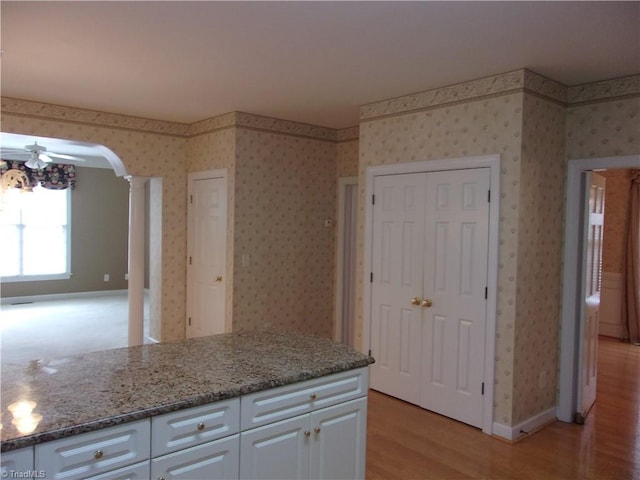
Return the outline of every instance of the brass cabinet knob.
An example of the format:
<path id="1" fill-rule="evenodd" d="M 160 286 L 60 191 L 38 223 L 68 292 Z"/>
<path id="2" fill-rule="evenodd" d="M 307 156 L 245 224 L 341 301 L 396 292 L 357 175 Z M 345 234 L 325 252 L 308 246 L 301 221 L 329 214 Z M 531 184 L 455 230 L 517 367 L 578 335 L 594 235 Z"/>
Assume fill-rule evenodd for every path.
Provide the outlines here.
<path id="1" fill-rule="evenodd" d="M 206 425 L 202 422 L 200 422 L 199 424 L 198 422 L 197 429 L 200 431 L 204 430 L 205 426 Z"/>
<path id="2" fill-rule="evenodd" d="M 311 436 L 311 432 L 307 430 L 305 430 L 304 433 L 305 437 L 307 437 L 307 438 Z"/>
<path id="3" fill-rule="evenodd" d="M 411 300 L 411 304 L 414 305 L 420 305 L 422 300 L 420 297 L 413 297 Z"/>
<path id="4" fill-rule="evenodd" d="M 433 303 L 431 299 L 424 299 L 422 302 L 422 306 L 427 308 L 431 307 Z"/>
<path id="5" fill-rule="evenodd" d="M 316 427 L 315 426 L 314 431 L 316 435 L 320 434 L 321 430 L 321 428 L 320 427 Z"/>
<path id="6" fill-rule="evenodd" d="M 102 450 L 96 450 L 94 453 L 94 458 L 97 459 L 101 459 L 103 456 L 104 455 Z"/>
<path id="7" fill-rule="evenodd" d="M 222 282 L 222 276 L 215 276 L 214 278 L 215 282 Z"/>
<path id="8" fill-rule="evenodd" d="M 312 393 L 309 398 L 313 401 L 315 401 L 317 399 L 317 395 L 314 393 Z"/>

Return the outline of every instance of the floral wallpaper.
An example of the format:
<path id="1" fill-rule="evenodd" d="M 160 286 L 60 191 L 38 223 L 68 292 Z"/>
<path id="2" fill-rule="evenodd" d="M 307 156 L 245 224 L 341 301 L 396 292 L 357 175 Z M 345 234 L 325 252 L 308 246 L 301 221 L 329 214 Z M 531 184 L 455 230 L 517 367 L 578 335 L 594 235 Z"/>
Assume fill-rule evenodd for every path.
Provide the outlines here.
<path id="1" fill-rule="evenodd" d="M 558 324 L 560 316 L 560 302 L 562 263 L 564 186 L 565 170 L 565 116 L 564 107 L 556 102 L 526 93 L 523 104 L 522 149 L 519 189 L 519 206 L 516 289 L 516 317 L 514 343 L 513 412 L 512 424 L 517 424 L 540 412 L 555 407 L 556 395 L 558 352 Z"/>
<path id="2" fill-rule="evenodd" d="M 638 154 L 640 150 L 640 90 L 635 97 L 630 98 L 616 99 L 568 107 L 567 112 L 567 159 L 583 159 L 588 158 Z"/>
<path id="3" fill-rule="evenodd" d="M 234 330 L 244 330 L 263 327 L 278 327 L 327 337 L 331 336 L 333 309 L 333 265 L 334 234 L 333 227 L 324 227 L 324 220 L 333 218 L 335 210 L 336 152 L 334 143 L 320 140 L 240 127 L 236 130 L 234 278 L 233 321 Z"/>
<path id="4" fill-rule="evenodd" d="M 358 174 L 359 143 L 357 138 L 355 139 L 341 142 L 337 144 L 337 177 L 350 177 L 357 176 Z"/>

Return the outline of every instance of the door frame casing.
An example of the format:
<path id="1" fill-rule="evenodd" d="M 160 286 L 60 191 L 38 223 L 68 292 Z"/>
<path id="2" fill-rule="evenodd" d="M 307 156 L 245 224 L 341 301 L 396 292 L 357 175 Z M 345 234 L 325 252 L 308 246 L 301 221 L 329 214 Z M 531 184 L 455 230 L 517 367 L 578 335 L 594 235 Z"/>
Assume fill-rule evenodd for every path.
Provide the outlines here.
<path id="1" fill-rule="evenodd" d="M 345 216 L 345 190 L 348 185 L 358 185 L 358 176 L 340 177 L 338 180 L 338 199 L 336 253 L 336 277 L 335 282 L 336 288 L 335 293 L 336 303 L 335 301 L 334 328 L 333 334 L 336 341 L 343 341 L 342 336 L 343 317 L 342 319 L 343 288 L 344 266 L 343 262 L 344 248 L 344 236 L 345 230 L 344 226 Z"/>
<path id="2" fill-rule="evenodd" d="M 626 156 L 602 157 L 569 160 L 567 167 L 567 182 L 565 208 L 565 223 L 563 265 L 563 283 L 560 346 L 560 359 L 558 385 L 558 403 L 555 414 L 560 421 L 572 423 L 577 409 L 579 372 L 578 372 L 581 335 L 581 328 L 579 291 L 583 279 L 578 275 L 582 249 L 579 223 L 584 199 L 581 194 L 581 176 L 583 172 L 598 169 L 616 169 L 637 168 L 640 163 L 640 155 L 630 155 Z"/>
<path id="3" fill-rule="evenodd" d="M 192 310 L 192 293 L 190 293 L 191 277 L 191 273 L 188 267 L 189 263 L 188 259 L 192 240 L 191 215 L 189 197 L 192 194 L 194 181 L 221 178 L 224 180 L 225 190 L 227 194 L 225 201 L 227 211 L 225 212 L 226 218 L 224 245 L 224 258 L 225 272 L 224 276 L 225 286 L 225 294 L 223 297 L 223 310 L 225 318 L 225 332 L 231 332 L 231 326 L 227 313 L 226 289 L 230 287 L 229 276 L 227 270 L 228 252 L 229 208 L 228 175 L 227 168 L 188 173 L 187 183 L 187 246 L 185 259 L 187 267 L 185 301 L 186 299 L 185 334 L 188 339 L 189 328 L 188 319 Z"/>
<path id="4" fill-rule="evenodd" d="M 483 414 L 482 431 L 490 436 L 493 432 L 493 411 L 495 364 L 495 346 L 497 298 L 500 188 L 500 154 L 448 159 L 428 160 L 388 165 L 370 166 L 365 171 L 365 226 L 364 265 L 363 312 L 362 351 L 369 351 L 371 347 L 371 334 L 370 330 L 371 314 L 371 283 L 367 282 L 368 272 L 372 272 L 373 234 L 373 207 L 370 199 L 373 193 L 374 181 L 376 176 L 484 168 L 490 168 L 490 179 L 491 201 L 489 205 L 489 224 L 488 253 L 486 321 L 484 376 L 485 391 L 483 397 Z"/>

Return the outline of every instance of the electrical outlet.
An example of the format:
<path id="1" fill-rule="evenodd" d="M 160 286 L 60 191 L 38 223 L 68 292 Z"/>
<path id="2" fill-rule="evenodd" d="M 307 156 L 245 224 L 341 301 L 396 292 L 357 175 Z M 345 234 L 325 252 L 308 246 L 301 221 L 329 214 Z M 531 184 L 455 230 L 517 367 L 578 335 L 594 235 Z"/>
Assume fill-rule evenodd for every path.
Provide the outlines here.
<path id="1" fill-rule="evenodd" d="M 110 280 L 110 275 L 108 274 L 104 274 L 104 282 L 109 282 Z"/>
<path id="2" fill-rule="evenodd" d="M 127 280 L 129 279 L 129 274 L 127 273 L 126 272 L 124 277 L 126 281 Z"/>

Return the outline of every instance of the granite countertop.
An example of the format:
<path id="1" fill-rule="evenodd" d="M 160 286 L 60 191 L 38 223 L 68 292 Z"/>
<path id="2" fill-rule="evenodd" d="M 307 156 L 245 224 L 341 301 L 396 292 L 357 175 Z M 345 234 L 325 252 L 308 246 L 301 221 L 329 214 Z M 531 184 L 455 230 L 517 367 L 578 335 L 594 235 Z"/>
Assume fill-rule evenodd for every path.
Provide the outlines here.
<path id="1" fill-rule="evenodd" d="M 2 368 L 1 389 L 1 448 L 2 452 L 165 413 L 369 365 L 374 359 L 328 339 L 268 330 L 217 335 L 180 341 L 115 349 L 70 357 L 45 363 L 34 361 L 27 365 L 14 365 Z M 12 423 L 13 415 L 7 407 L 25 399 L 36 403 L 32 413 L 43 417 L 29 434 L 20 433 Z"/>

